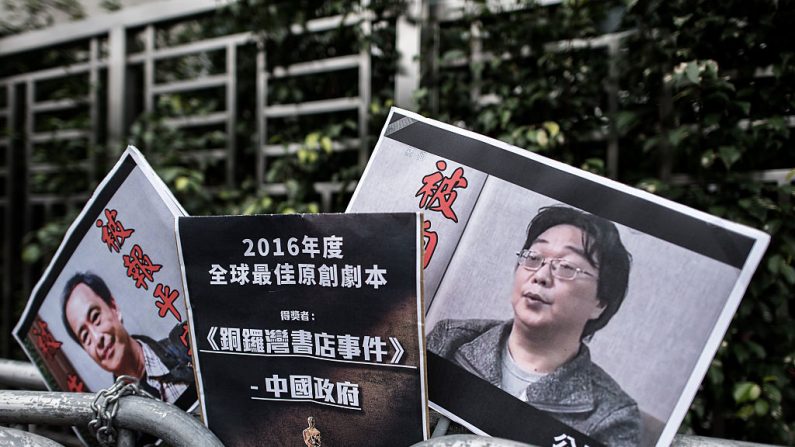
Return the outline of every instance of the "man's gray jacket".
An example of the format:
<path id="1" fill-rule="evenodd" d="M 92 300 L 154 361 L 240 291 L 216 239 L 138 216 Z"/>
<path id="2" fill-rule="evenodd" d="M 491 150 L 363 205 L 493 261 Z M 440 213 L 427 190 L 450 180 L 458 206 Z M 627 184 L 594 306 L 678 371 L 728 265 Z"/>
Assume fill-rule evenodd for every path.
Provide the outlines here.
<path id="1" fill-rule="evenodd" d="M 578 354 L 572 359 L 538 381 L 528 386 L 526 392 L 528 403 L 541 410 L 547 412 L 562 422 L 609 446 L 635 446 L 639 444 L 640 430 L 640 414 L 637 405 L 605 371 L 591 361 L 588 347 L 582 344 Z M 427 350 L 454 362 L 499 388 L 501 383 L 502 357 L 503 348 L 511 331 L 512 321 L 486 320 L 443 320 L 437 324 L 427 338 Z"/>

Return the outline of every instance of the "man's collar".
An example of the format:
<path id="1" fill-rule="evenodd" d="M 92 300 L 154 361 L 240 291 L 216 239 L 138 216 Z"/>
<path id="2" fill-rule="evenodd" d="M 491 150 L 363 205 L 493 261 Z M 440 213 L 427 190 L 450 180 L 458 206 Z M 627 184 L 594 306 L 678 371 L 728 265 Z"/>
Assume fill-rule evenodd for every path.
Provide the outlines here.
<path id="1" fill-rule="evenodd" d="M 542 410 L 556 412 L 579 412 L 591 410 L 594 406 L 594 399 L 592 389 L 590 353 L 586 345 L 582 344 L 576 356 L 536 382 L 528 386 L 526 391 L 528 403 Z M 455 361 L 470 371 L 498 387 L 501 383 L 501 363 L 502 348 L 506 342 L 512 326 L 512 319 L 493 327 L 471 341 L 461 346 L 455 356 Z"/>
<path id="2" fill-rule="evenodd" d="M 551 373 L 543 377 L 537 382 L 527 387 L 527 401 L 541 410 L 559 412 L 578 412 L 589 411 L 594 408 L 594 399 L 592 385 L 590 354 L 587 345 L 581 344 L 578 354 L 573 358 L 559 367 Z"/>
<path id="3" fill-rule="evenodd" d="M 471 341 L 462 345 L 455 355 L 455 361 L 462 365 L 467 369 L 494 385 L 499 387 L 501 382 L 501 358 L 502 346 L 506 341 L 512 325 L 512 320 L 496 325 Z"/>

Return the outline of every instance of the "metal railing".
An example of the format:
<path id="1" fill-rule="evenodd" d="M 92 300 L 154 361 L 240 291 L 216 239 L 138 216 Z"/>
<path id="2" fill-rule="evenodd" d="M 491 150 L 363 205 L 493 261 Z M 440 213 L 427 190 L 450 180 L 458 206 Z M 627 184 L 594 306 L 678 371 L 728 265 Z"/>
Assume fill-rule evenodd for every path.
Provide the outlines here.
<path id="1" fill-rule="evenodd" d="M 149 398 L 137 396 L 125 396 L 119 399 L 119 407 L 114 419 L 116 428 L 119 432 L 117 445 L 125 447 L 135 445 L 135 432 L 150 434 L 175 447 L 182 446 L 186 447 L 199 445 L 211 447 L 224 447 L 217 437 L 192 416 L 173 405 Z M 96 417 L 92 405 L 97 395 L 91 393 L 67 393 L 6 390 L 0 392 L 0 422 L 10 424 L 38 424 L 68 426 L 86 426 Z"/>
<path id="2" fill-rule="evenodd" d="M 120 399 L 121 404 L 117 418 L 119 428 L 138 431 L 157 436 L 175 446 L 188 445 L 221 445 L 215 436 L 193 417 L 172 405 L 151 399 L 134 396 L 126 396 Z M 90 406 L 97 394 L 87 393 L 60 393 L 0 390 L 0 423 L 66 425 L 85 426 L 95 416 Z M 526 447 L 530 445 L 504 439 L 462 434 L 447 435 L 451 420 L 440 416 L 429 440 L 416 444 L 412 447 L 453 447 L 485 446 L 500 447 Z M 0 359 L 0 385 L 44 390 L 45 384 L 35 366 L 31 363 Z M 679 434 L 671 445 L 677 447 L 762 447 L 762 444 Z M 25 437 L 25 432 L 13 432 L 9 436 Z M 208 444 L 201 444 L 206 439 Z"/>
<path id="3" fill-rule="evenodd" d="M 48 438 L 34 433 L 7 427 L 0 427 L 0 444 L 10 446 L 25 446 L 48 447 L 63 447 L 63 445 Z"/>
<path id="4" fill-rule="evenodd" d="M 31 390 L 47 390 L 47 387 L 37 368 L 31 363 L 6 359 L 0 359 L 0 385 L 8 386 L 16 388 Z"/>
<path id="5" fill-rule="evenodd" d="M 179 446 L 205 445 L 215 447 L 223 446 L 219 440 L 193 416 L 171 404 L 145 397 L 129 395 L 120 397 L 118 411 L 113 419 L 115 428 L 119 430 L 117 446 L 135 446 L 135 432 L 145 433 L 164 440 L 170 445 Z M 0 424 L 37 424 L 51 426 L 68 426 L 87 427 L 91 421 L 97 417 L 93 405 L 99 393 L 68 393 L 16 390 L 1 390 L 0 395 Z M 37 390 L 46 389 L 46 385 L 34 364 L 12 360 L 0 359 L 0 385 Z M 31 445 L 51 445 L 41 442 L 42 435 L 0 427 L 0 441 L 4 437 L 12 440 L 29 441 Z"/>
<path id="6" fill-rule="evenodd" d="M 473 435 L 447 435 L 415 444 L 411 447 L 533 447 L 529 444 L 526 444 L 499 438 L 489 438 Z M 686 435 L 677 435 L 671 445 L 673 447 L 764 447 L 764 444 L 760 444 L 720 439 Z"/>

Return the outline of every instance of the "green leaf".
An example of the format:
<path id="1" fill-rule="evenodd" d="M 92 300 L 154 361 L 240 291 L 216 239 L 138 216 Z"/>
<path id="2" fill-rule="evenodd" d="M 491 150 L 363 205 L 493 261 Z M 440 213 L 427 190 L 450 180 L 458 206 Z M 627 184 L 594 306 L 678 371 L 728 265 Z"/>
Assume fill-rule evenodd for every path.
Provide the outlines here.
<path id="1" fill-rule="evenodd" d="M 768 271 L 775 275 L 779 273 L 779 266 L 783 263 L 783 259 L 781 255 L 777 254 L 772 256 L 768 259 L 767 264 Z"/>
<path id="2" fill-rule="evenodd" d="M 243 215 L 251 215 L 256 213 L 256 204 L 254 204 L 252 203 L 245 207 L 242 212 Z"/>
<path id="3" fill-rule="evenodd" d="M 708 371 L 708 377 L 711 383 L 715 385 L 719 385 L 723 383 L 724 377 L 723 372 L 721 367 L 714 364 L 714 361 L 713 364 Z"/>
<path id="4" fill-rule="evenodd" d="M 678 146 L 689 134 L 689 129 L 685 126 L 681 126 L 670 131 L 668 135 L 668 139 L 673 146 Z"/>
<path id="5" fill-rule="evenodd" d="M 617 132 L 624 133 L 628 131 L 639 121 L 638 116 L 636 113 L 628 111 L 620 111 L 615 116 Z"/>
<path id="6" fill-rule="evenodd" d="M 485 131 L 491 131 L 496 127 L 497 123 L 497 118 L 495 112 L 492 110 L 486 110 L 479 115 L 479 120 Z"/>
<path id="7" fill-rule="evenodd" d="M 548 131 L 550 138 L 554 138 L 558 135 L 560 130 L 560 126 L 556 122 L 550 121 L 548 121 L 543 123 L 544 128 Z"/>
<path id="8" fill-rule="evenodd" d="M 544 147 L 549 143 L 549 141 L 547 133 L 544 129 L 539 129 L 536 134 L 536 139 L 539 146 Z"/>
<path id="9" fill-rule="evenodd" d="M 783 117 L 779 116 L 768 118 L 766 122 L 768 126 L 772 129 L 776 131 L 782 131 L 788 128 L 788 124 Z"/>
<path id="10" fill-rule="evenodd" d="M 694 84 L 699 84 L 700 81 L 699 76 L 699 70 L 698 63 L 694 61 L 690 61 L 692 62 L 688 62 L 685 71 L 686 77 L 687 75 L 688 80 Z"/>
<path id="11" fill-rule="evenodd" d="M 777 387 L 773 385 L 768 383 L 763 385 L 764 392 L 766 396 L 770 401 L 777 402 L 781 402 L 782 398 L 781 391 Z"/>
<path id="12" fill-rule="evenodd" d="M 673 19 L 675 26 L 681 28 L 685 23 L 689 21 L 692 16 L 692 14 L 688 14 L 688 15 L 681 16 L 677 16 L 673 17 Z"/>
<path id="13" fill-rule="evenodd" d="M 261 208 L 266 210 L 270 208 L 273 204 L 273 199 L 270 199 L 272 198 L 266 196 L 261 199 L 259 204 Z"/>
<path id="14" fill-rule="evenodd" d="M 528 128 L 526 132 L 525 137 L 528 141 L 532 143 L 536 143 L 537 141 L 536 134 L 536 130 L 532 128 Z"/>
<path id="15" fill-rule="evenodd" d="M 761 394 L 761 389 L 759 385 L 755 383 L 751 382 L 742 382 L 735 385 L 733 393 L 733 397 L 736 402 L 739 403 L 747 402 L 756 400 Z"/>
<path id="16" fill-rule="evenodd" d="M 762 359 L 766 357 L 766 352 L 764 348 L 759 344 L 749 340 L 750 341 L 746 341 L 746 344 L 751 352 L 755 354 L 758 358 Z"/>
<path id="17" fill-rule="evenodd" d="M 309 134 L 308 134 L 305 139 L 305 144 L 308 148 L 313 149 L 318 147 L 319 142 L 320 138 L 320 134 L 317 132 L 313 132 Z"/>
<path id="18" fill-rule="evenodd" d="M 703 122 L 704 126 L 707 127 L 719 124 L 721 118 L 721 114 L 717 113 L 711 113 L 706 115 L 705 116 Z"/>
<path id="19" fill-rule="evenodd" d="M 754 406 L 749 404 L 750 405 L 745 405 L 738 410 L 736 414 L 740 419 L 746 420 L 752 416 L 754 414 L 755 410 Z"/>
<path id="20" fill-rule="evenodd" d="M 705 151 L 700 160 L 702 166 L 706 168 L 710 167 L 714 162 L 716 155 L 714 151 L 708 150 L 710 151 Z"/>
<path id="21" fill-rule="evenodd" d="M 41 249 L 37 244 L 28 245 L 24 248 L 21 256 L 23 261 L 26 263 L 33 263 L 40 259 L 41 255 Z"/>
<path id="22" fill-rule="evenodd" d="M 763 400 L 757 400 L 754 405 L 755 413 L 760 416 L 763 416 L 767 414 L 769 410 L 769 405 L 767 401 Z"/>
<path id="23" fill-rule="evenodd" d="M 740 343 L 734 343 L 730 345 L 735 356 L 740 363 L 744 363 L 749 360 L 750 355 L 747 349 L 744 344 Z"/>
<path id="24" fill-rule="evenodd" d="M 726 168 L 726 169 L 730 169 L 733 164 L 739 160 L 741 156 L 741 152 L 737 148 L 733 146 L 720 146 L 718 152 L 719 158 L 722 160 Z"/>
<path id="25" fill-rule="evenodd" d="M 333 147 L 331 138 L 327 136 L 325 136 L 321 138 L 320 143 L 322 148 L 326 153 L 330 153 L 332 151 Z"/>
<path id="26" fill-rule="evenodd" d="M 302 148 L 298 150 L 296 154 L 299 162 L 300 164 L 304 164 L 307 163 L 310 151 L 307 150 Z"/>
<path id="27" fill-rule="evenodd" d="M 182 176 L 176 178 L 175 183 L 175 189 L 178 191 L 185 191 L 189 188 L 190 184 L 190 180 L 186 177 Z"/>
<path id="28" fill-rule="evenodd" d="M 503 128 L 507 127 L 510 122 L 512 115 L 512 114 L 511 110 L 507 109 L 500 111 L 500 124 L 502 128 Z"/>
<path id="29" fill-rule="evenodd" d="M 785 279 L 789 284 L 795 285 L 795 268 L 787 264 L 782 262 L 779 266 L 780 272 Z"/>

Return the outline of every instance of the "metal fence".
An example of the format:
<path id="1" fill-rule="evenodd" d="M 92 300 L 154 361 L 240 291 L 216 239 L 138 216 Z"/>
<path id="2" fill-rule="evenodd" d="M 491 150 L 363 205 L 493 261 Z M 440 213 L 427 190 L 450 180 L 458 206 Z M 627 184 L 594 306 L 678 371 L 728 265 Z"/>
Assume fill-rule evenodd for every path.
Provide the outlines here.
<path id="1" fill-rule="evenodd" d="M 198 419 L 172 405 L 150 398 L 129 395 L 118 398 L 118 408 L 111 419 L 115 428 L 112 445 L 128 447 L 136 445 L 136 432 L 150 434 L 172 446 L 201 446 L 224 447 L 214 434 L 204 427 Z M 96 401 L 96 395 L 92 393 L 67 393 L 6 390 L 0 392 L 0 422 L 10 424 L 41 424 L 67 426 L 87 427 L 97 417 L 93 407 Z M 42 445 L 35 439 L 26 443 L 12 443 L 9 445 Z M 26 432 L 15 432 L 16 437 L 24 439 L 32 439 Z M 4 433 L 6 429 L 0 428 L 0 433 Z"/>
<path id="2" fill-rule="evenodd" d="M 334 153 L 351 153 L 350 162 L 364 166 L 372 142 L 367 139 L 371 81 L 371 53 L 367 47 L 357 52 L 307 60 L 269 62 L 266 48 L 258 47 L 251 32 L 174 39 L 168 33 L 175 28 L 187 27 L 212 14 L 219 4 L 216 0 L 170 0 L 129 8 L 113 14 L 0 39 L 0 94 L 0 218 L 3 244 L 0 259 L 0 283 L 3 287 L 0 355 L 9 356 L 11 319 L 31 290 L 45 263 L 23 264 L 19 257 L 23 236 L 80 208 L 115 156 L 123 149 L 131 124 L 142 115 L 159 113 L 165 125 L 176 130 L 214 135 L 205 146 L 184 151 L 183 156 L 212 172 L 218 184 L 233 187 L 241 182 L 235 173 L 248 168 L 262 191 L 275 196 L 287 194 L 285 184 L 270 182 L 265 178 L 270 162 L 297 152 L 301 141 L 270 142 L 283 120 L 311 116 L 331 122 L 347 112 L 356 118 L 356 135 L 333 143 Z M 292 102 L 268 96 L 269 84 L 323 76 L 332 78 L 355 70 L 354 94 Z M 366 37 L 375 25 L 364 1 L 356 15 L 316 18 L 301 26 L 292 26 L 296 39 L 349 26 Z M 252 98 L 256 119 L 255 165 L 241 168 L 236 127 L 241 123 L 239 97 Z M 394 95 L 404 107 L 419 82 L 415 54 L 406 53 Z M 199 104 L 212 99 L 216 106 L 171 116 L 159 107 L 161 99 L 175 95 L 199 97 Z M 329 180 L 313 184 L 323 210 L 331 210 L 333 194 L 345 193 L 343 184 Z M 419 42 L 419 28 L 404 17 L 393 17 L 399 24 L 395 42 L 405 50 L 406 42 Z M 36 61 L 11 74 L 7 71 L 18 54 Z M 68 169 L 69 184 L 53 183 L 47 175 L 58 169 Z M 241 76 L 255 87 L 255 92 L 241 92 Z M 255 66 L 255 72 L 240 73 L 245 64 Z M 98 157 L 99 147 L 106 148 L 104 160 Z"/>
<path id="3" fill-rule="evenodd" d="M 285 195 L 286 185 L 268 183 L 265 178 L 268 163 L 274 158 L 296 153 L 300 147 L 300 142 L 291 142 L 287 144 L 269 144 L 270 124 L 279 118 L 313 115 L 325 115 L 331 120 L 346 112 L 355 112 L 357 126 L 356 137 L 337 141 L 331 148 L 335 151 L 358 151 L 358 163 L 363 166 L 367 160 L 370 145 L 368 139 L 368 110 L 371 98 L 371 56 L 369 48 L 365 47 L 358 52 L 322 59 L 299 62 L 268 70 L 266 52 L 261 49 L 257 55 L 257 131 L 259 137 L 257 151 L 257 183 L 270 195 Z M 333 97 L 293 103 L 271 104 L 268 100 L 268 86 L 271 82 L 313 75 L 334 76 L 345 70 L 355 70 L 357 78 L 357 94 Z M 371 32 L 372 22 L 366 10 L 354 16 L 322 18 L 308 22 L 305 28 L 295 29 L 297 33 L 317 33 L 337 28 L 342 25 L 359 26 L 362 34 L 366 36 Z M 321 209 L 330 210 L 332 194 L 339 193 L 343 185 L 335 182 L 318 182 L 314 186 L 321 199 Z"/>
<path id="4" fill-rule="evenodd" d="M 37 427 L 30 431 L 30 424 L 85 427 L 97 416 L 92 406 L 99 393 L 62 393 L 8 390 L 0 389 L 0 424 L 17 424 L 29 431 L 0 427 L 0 444 L 9 443 L 13 445 L 61 445 L 56 443 L 48 443 L 47 438 L 55 439 L 64 444 L 81 445 L 73 436 Z M 180 446 L 204 445 L 220 446 L 218 439 L 192 416 L 171 405 L 158 401 L 135 396 L 120 396 L 118 412 L 114 426 L 120 430 L 116 446 L 134 445 L 132 431 L 155 435 L 167 441 L 169 445 Z M 417 443 L 412 447 L 462 447 L 466 446 L 525 447 L 530 445 L 504 439 L 490 438 L 468 434 L 447 434 L 451 420 L 434 413 L 435 425 L 430 439 Z M 0 388 L 7 386 L 36 390 L 43 390 L 45 385 L 35 366 L 29 363 L 0 359 Z M 763 447 L 759 444 L 679 434 L 671 444 L 676 447 Z"/>

